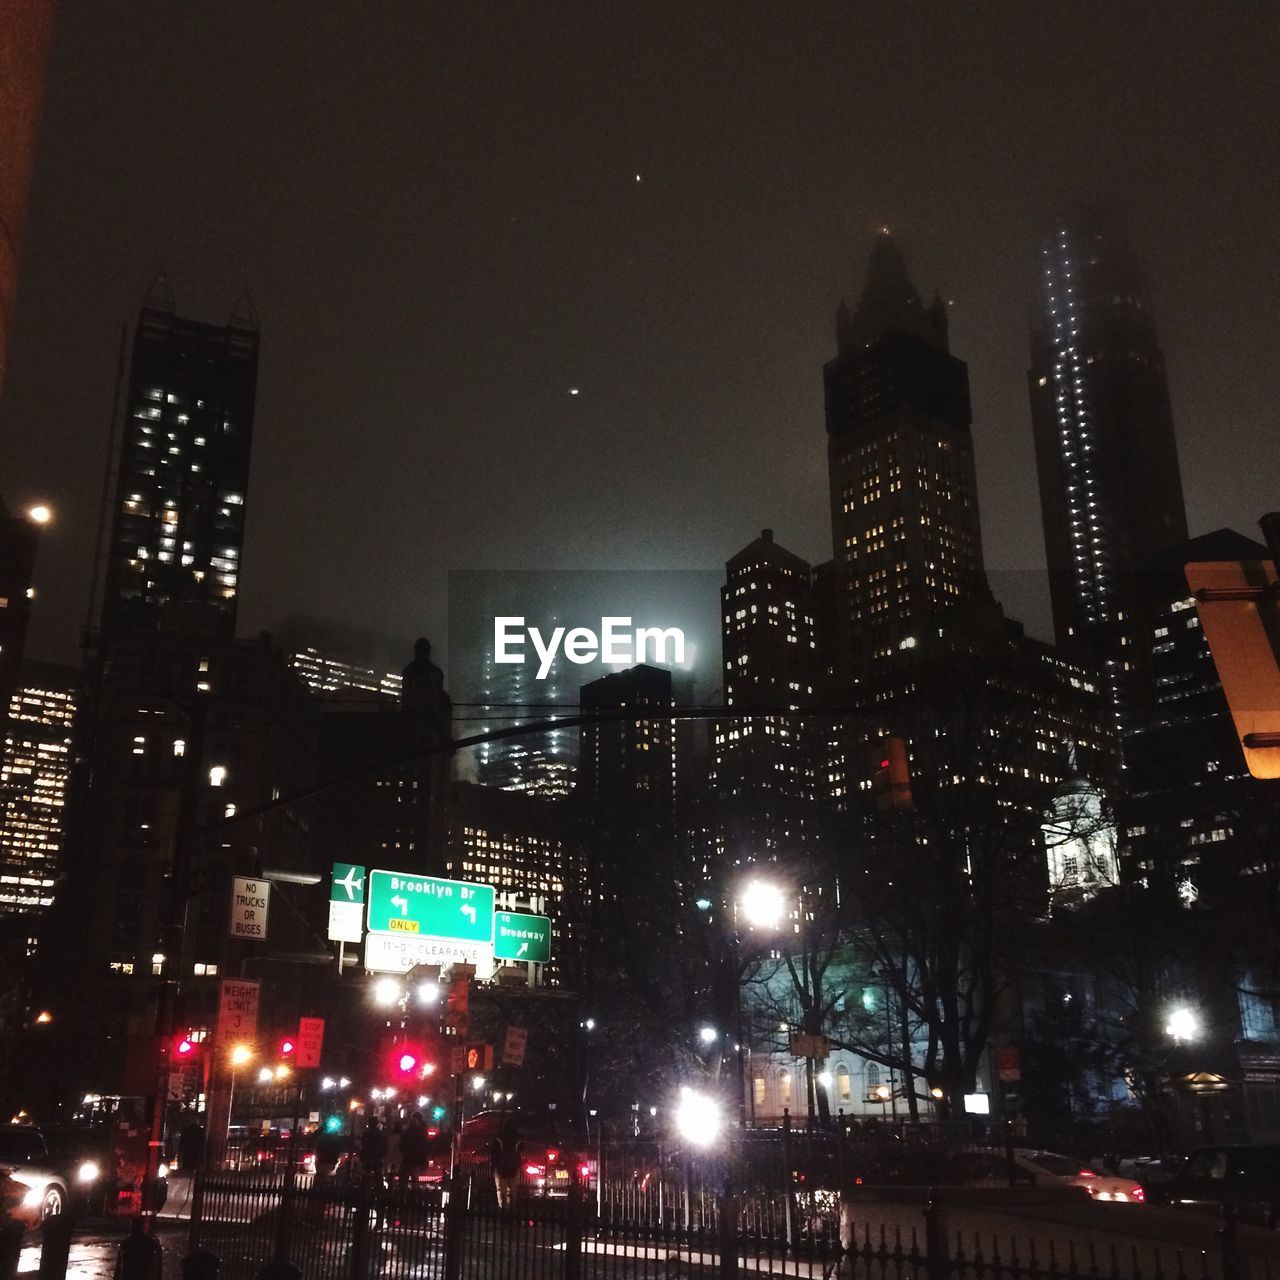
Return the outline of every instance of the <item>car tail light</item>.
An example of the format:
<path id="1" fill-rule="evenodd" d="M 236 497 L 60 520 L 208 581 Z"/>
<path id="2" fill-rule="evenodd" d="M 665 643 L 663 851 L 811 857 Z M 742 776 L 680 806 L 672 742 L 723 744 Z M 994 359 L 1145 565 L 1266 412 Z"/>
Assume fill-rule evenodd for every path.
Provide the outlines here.
<path id="1" fill-rule="evenodd" d="M 584 1163 L 579 1166 L 578 1172 L 580 1177 L 586 1178 L 590 1176 L 591 1172 L 591 1165 Z"/>
<path id="2" fill-rule="evenodd" d="M 544 1166 L 531 1163 L 525 1166 L 525 1173 L 530 1176 L 543 1176 L 545 1171 Z"/>
<path id="3" fill-rule="evenodd" d="M 1137 1185 L 1131 1188 L 1130 1197 L 1134 1202 L 1141 1203 L 1145 1203 L 1145 1191 L 1142 1186 Z"/>
<path id="4" fill-rule="evenodd" d="M 1083 1168 L 1077 1174 L 1078 1177 L 1089 1179 L 1095 1178 L 1099 1175 L 1093 1169 Z"/>

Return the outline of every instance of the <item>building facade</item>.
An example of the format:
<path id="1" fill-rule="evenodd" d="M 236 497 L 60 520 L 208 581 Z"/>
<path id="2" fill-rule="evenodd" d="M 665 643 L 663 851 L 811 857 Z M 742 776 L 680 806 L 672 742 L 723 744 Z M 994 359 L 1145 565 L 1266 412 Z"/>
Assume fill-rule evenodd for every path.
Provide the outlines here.
<path id="1" fill-rule="evenodd" d="M 0 914 L 38 915 L 51 905 L 59 874 L 66 827 L 66 802 L 72 762 L 72 737 L 77 705 L 78 673 L 74 668 L 30 661 L 24 665 L 10 701 L 0 772 Z"/>
<path id="2" fill-rule="evenodd" d="M 909 278 L 903 257 L 891 236 L 883 232 L 875 242 L 862 298 L 852 311 L 842 302 L 837 315 L 838 355 L 824 367 L 824 376 L 833 549 L 837 676 L 845 684 L 857 663 L 892 654 L 900 640 L 915 633 L 935 614 L 987 594 L 978 513 L 967 365 L 950 354 L 945 306 L 938 297 L 926 308 Z"/>
<path id="3" fill-rule="evenodd" d="M 1032 317 L 1029 389 L 1056 642 L 1088 656 L 1102 670 L 1118 726 L 1146 703 L 1146 674 L 1142 667 L 1142 640 L 1153 605 L 1151 591 L 1158 552 L 1187 538 L 1185 507 L 1163 353 L 1158 343 L 1145 282 L 1122 232 L 1103 215 L 1060 221 L 1041 249 L 1038 294 Z"/>
<path id="4" fill-rule="evenodd" d="M 254 419 L 259 347 L 259 327 L 246 293 L 225 326 L 178 317 L 167 282 L 160 276 L 141 310 L 134 337 L 123 416 L 102 603 L 100 644 L 133 631 L 155 629 L 164 606 L 200 606 L 212 611 L 225 635 L 233 634 L 238 601 Z"/>

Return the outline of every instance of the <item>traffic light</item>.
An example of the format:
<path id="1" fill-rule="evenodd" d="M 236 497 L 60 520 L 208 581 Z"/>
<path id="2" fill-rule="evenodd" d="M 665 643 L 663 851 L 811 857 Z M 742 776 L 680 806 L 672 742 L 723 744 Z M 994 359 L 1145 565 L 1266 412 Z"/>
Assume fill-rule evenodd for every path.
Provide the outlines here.
<path id="1" fill-rule="evenodd" d="M 492 1071 L 494 1054 L 492 1045 L 485 1043 L 471 1043 L 466 1046 L 465 1053 L 465 1070 L 470 1071 Z"/>
<path id="2" fill-rule="evenodd" d="M 197 1043 L 184 1034 L 174 1040 L 171 1056 L 174 1063 L 193 1062 L 199 1057 L 199 1048 Z"/>
<path id="3" fill-rule="evenodd" d="M 344 1128 L 343 1118 L 336 1114 L 331 1114 L 324 1120 L 324 1131 L 329 1134 L 337 1134 L 343 1132 Z"/>
<path id="4" fill-rule="evenodd" d="M 423 1080 L 435 1072 L 436 1064 L 428 1058 L 425 1048 L 417 1043 L 402 1042 L 392 1046 L 386 1060 L 391 1078 L 406 1084 Z"/>
<path id="5" fill-rule="evenodd" d="M 910 811 L 913 807 L 910 783 L 910 774 L 906 742 L 901 736 L 889 736 L 880 740 L 873 758 L 872 791 L 876 809 L 883 813 Z"/>

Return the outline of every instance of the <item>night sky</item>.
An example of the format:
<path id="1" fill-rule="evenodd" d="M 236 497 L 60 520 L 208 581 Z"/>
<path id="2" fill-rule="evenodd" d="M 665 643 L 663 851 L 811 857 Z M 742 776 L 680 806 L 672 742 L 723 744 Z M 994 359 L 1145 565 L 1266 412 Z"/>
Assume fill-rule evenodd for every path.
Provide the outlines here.
<path id="1" fill-rule="evenodd" d="M 249 635 L 296 611 L 355 621 L 397 635 L 444 634 L 445 570 L 467 568 L 714 568 L 768 525 L 784 545 L 814 560 L 830 556 L 820 365 L 834 352 L 833 311 L 841 294 L 857 296 L 874 227 L 893 227 L 921 291 L 952 299 L 952 349 L 970 363 L 986 555 L 1000 596 L 1041 635 L 1049 629 L 1025 374 L 1036 240 L 1057 209 L 1100 194 L 1120 202 L 1148 278 L 1170 378 L 1192 533 L 1228 524 L 1253 535 L 1257 514 L 1280 503 L 1275 407 L 1280 404 L 1279 9 L 1270 3 L 701 3 L 685 0 L 512 3 L 123 3 L 61 5 L 0 422 L 0 485 L 11 505 L 45 497 L 60 513 L 41 550 L 30 655 L 71 659 L 84 615 L 119 333 L 163 264 L 183 314 L 221 321 L 247 283 L 262 319 L 263 343 L 240 630 Z"/>

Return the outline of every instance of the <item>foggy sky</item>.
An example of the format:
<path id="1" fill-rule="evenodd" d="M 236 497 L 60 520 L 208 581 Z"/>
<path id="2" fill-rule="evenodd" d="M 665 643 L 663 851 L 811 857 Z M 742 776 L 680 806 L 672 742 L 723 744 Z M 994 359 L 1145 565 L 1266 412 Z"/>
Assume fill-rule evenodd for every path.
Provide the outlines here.
<path id="1" fill-rule="evenodd" d="M 396 635 L 444 634 L 445 571 L 481 568 L 715 568 L 768 525 L 782 544 L 814 561 L 830 556 L 820 365 L 834 352 L 833 308 L 859 290 L 874 226 L 894 228 L 920 291 L 951 298 L 952 349 L 970 364 L 986 559 L 1001 597 L 1041 635 L 1049 618 L 1025 376 L 1036 241 L 1057 208 L 1099 194 L 1120 203 L 1148 278 L 1167 360 L 1192 534 L 1225 524 L 1254 535 L 1257 514 L 1280 504 L 1274 408 L 1279 402 L 1280 97 L 1273 62 L 1280 26 L 1272 4 L 808 3 L 588 2 L 215 4 L 128 0 L 61 5 L 0 421 L 0 488 L 12 504 L 48 498 L 61 514 L 41 547 L 30 655 L 70 659 L 84 614 L 118 338 L 162 264 L 184 315 L 221 321 L 247 283 L 264 331 L 239 629 L 249 635 L 294 611 L 353 619 Z"/>

